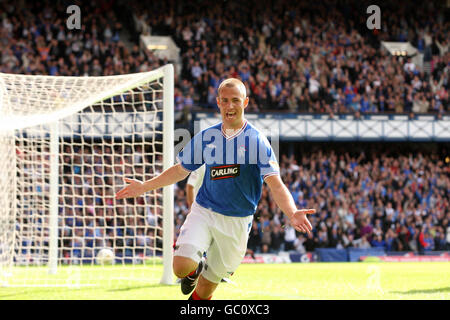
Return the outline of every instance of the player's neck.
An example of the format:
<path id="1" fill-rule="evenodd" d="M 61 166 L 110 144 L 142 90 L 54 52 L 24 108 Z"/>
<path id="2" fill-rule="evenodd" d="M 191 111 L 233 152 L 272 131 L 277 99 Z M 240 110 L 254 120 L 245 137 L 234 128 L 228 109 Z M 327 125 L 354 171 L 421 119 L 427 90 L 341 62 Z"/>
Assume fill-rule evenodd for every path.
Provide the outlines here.
<path id="1" fill-rule="evenodd" d="M 242 129 L 245 125 L 247 121 L 245 118 L 243 118 L 238 121 L 238 122 L 230 124 L 231 123 L 222 122 L 222 130 L 225 135 L 229 137 L 234 135 Z"/>

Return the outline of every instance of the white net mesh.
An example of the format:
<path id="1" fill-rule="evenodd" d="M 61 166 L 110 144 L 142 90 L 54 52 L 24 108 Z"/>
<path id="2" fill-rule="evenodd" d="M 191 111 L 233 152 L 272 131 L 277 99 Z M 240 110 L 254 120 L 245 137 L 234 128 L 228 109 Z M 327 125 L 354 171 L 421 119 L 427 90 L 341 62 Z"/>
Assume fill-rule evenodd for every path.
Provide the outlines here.
<path id="1" fill-rule="evenodd" d="M 161 272 L 153 272 L 151 267 L 161 263 L 163 240 L 163 199 L 161 189 L 136 199 L 116 200 L 113 195 L 124 185 L 123 177 L 147 180 L 163 170 L 162 122 L 163 118 L 163 76 L 153 73 L 122 76 L 89 78 L 41 77 L 2 75 L 7 93 L 3 100 L 9 107 L 0 110 L 4 130 L 0 132 L 0 173 L 0 215 L 2 230 L 0 237 L 0 265 L 3 269 L 1 281 L 9 285 L 90 285 L 103 281 L 122 279 L 126 281 L 158 281 L 161 276 Z M 51 235 L 52 176 L 56 182 L 57 222 L 57 248 L 51 246 Z M 96 255 L 102 248 L 110 248 L 114 254 L 114 266 L 99 265 Z M 47 267 L 53 248 L 57 254 L 58 273 L 49 276 Z M 52 142 L 56 141 L 57 172 L 52 172 Z M 17 129 L 12 131 L 14 122 Z"/>

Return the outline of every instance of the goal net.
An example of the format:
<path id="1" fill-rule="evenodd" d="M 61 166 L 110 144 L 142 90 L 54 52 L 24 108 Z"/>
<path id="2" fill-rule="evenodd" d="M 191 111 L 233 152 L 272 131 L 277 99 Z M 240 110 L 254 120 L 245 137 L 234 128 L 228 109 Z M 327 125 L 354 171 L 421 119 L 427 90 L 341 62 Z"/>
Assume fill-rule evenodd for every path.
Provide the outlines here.
<path id="1" fill-rule="evenodd" d="M 67 77 L 0 74 L 0 285 L 13 286 L 75 286 L 96 285 L 102 282 L 118 283 L 136 281 L 172 283 L 173 210 L 173 186 L 154 191 L 135 199 L 115 200 L 115 193 L 125 186 L 124 177 L 146 181 L 173 164 L 173 66 L 168 65 L 150 72 L 104 77 Z M 96 258 L 99 251 L 106 248 L 115 254 L 112 263 L 107 265 Z"/>

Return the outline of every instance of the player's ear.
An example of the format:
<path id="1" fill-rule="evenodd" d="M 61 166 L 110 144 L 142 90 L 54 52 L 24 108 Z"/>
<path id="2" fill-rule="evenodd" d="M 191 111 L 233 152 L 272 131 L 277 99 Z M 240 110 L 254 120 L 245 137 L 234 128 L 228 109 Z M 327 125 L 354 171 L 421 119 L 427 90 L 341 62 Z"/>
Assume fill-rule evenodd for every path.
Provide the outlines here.
<path id="1" fill-rule="evenodd" d="M 244 105 L 243 103 L 244 109 L 248 106 L 249 101 L 249 97 L 246 97 L 244 101 Z"/>
<path id="2" fill-rule="evenodd" d="M 216 100 L 217 106 L 219 109 L 220 111 L 221 107 L 220 105 L 220 101 L 219 97 L 216 97 Z"/>

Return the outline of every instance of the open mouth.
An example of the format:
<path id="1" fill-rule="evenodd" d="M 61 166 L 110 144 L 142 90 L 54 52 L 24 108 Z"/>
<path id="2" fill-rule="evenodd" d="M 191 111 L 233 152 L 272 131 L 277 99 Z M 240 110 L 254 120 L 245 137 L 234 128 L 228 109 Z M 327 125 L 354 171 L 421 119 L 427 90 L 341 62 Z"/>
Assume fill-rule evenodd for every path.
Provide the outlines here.
<path id="1" fill-rule="evenodd" d="M 231 119 L 235 117 L 236 116 L 236 112 L 234 111 L 228 111 L 230 112 L 226 112 L 226 117 L 229 119 Z"/>

